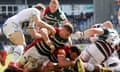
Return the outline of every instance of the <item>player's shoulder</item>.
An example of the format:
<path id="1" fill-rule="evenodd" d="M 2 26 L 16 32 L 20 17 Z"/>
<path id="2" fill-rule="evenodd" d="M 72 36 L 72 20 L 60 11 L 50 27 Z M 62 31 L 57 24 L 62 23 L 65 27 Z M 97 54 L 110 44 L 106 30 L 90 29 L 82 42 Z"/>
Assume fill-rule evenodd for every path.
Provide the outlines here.
<path id="1" fill-rule="evenodd" d="M 108 32 L 111 33 L 117 34 L 118 33 L 117 30 L 112 28 L 113 29 L 110 28 L 106 30 L 110 31 Z"/>
<path id="2" fill-rule="evenodd" d="M 50 12 L 50 10 L 49 6 L 46 6 L 45 10 L 45 14 L 48 14 L 46 13 Z"/>
<path id="3" fill-rule="evenodd" d="M 28 8 L 25 10 L 29 13 L 40 13 L 40 11 L 36 8 Z"/>
<path id="4" fill-rule="evenodd" d="M 39 10 L 35 8 L 25 8 L 27 9 L 23 9 L 20 13 L 22 12 L 23 14 L 23 12 L 26 13 L 30 13 L 35 12 L 39 13 Z"/>
<path id="5" fill-rule="evenodd" d="M 61 14 L 64 12 L 59 8 L 58 8 L 56 13 L 60 15 Z"/>
<path id="6" fill-rule="evenodd" d="M 40 11 L 36 8 L 28 8 L 31 10 L 39 12 Z"/>
<path id="7" fill-rule="evenodd" d="M 59 33 L 59 32 L 61 29 L 62 28 L 56 27 L 55 28 L 56 32 Z"/>

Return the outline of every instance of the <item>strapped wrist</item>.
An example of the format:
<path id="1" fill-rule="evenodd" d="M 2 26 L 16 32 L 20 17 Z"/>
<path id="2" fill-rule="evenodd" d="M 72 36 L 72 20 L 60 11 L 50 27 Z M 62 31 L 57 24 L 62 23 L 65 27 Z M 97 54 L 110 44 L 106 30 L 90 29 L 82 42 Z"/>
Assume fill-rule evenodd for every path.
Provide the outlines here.
<path id="1" fill-rule="evenodd" d="M 49 40 L 45 41 L 47 44 L 52 42 L 48 39 Z"/>
<path id="2" fill-rule="evenodd" d="M 55 46 L 54 45 L 50 45 L 50 49 L 55 49 Z"/>
<path id="3" fill-rule="evenodd" d="M 81 37 L 84 37 L 84 32 L 81 32 Z"/>
<path id="4" fill-rule="evenodd" d="M 120 20 L 120 16 L 118 16 L 118 20 Z"/>

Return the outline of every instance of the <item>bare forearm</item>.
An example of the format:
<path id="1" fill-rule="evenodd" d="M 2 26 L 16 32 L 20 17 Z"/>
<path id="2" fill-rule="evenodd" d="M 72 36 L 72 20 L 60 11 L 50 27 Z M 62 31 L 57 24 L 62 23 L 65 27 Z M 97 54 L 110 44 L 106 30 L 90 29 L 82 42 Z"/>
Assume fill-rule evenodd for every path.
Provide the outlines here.
<path id="1" fill-rule="evenodd" d="M 37 30 L 32 29 L 28 29 L 29 34 L 30 34 L 33 39 L 41 38 L 41 35 L 37 32 L 35 31 Z"/>
<path id="2" fill-rule="evenodd" d="M 100 35 L 104 34 L 104 33 L 103 29 L 99 28 L 92 28 L 90 29 L 83 31 L 85 32 L 80 32 L 81 36 L 84 37 L 82 36 L 89 37 L 94 36 L 94 34 Z"/>
<path id="3" fill-rule="evenodd" d="M 51 26 L 43 21 L 41 21 L 37 23 L 37 26 L 40 27 L 49 29 L 50 27 Z"/>

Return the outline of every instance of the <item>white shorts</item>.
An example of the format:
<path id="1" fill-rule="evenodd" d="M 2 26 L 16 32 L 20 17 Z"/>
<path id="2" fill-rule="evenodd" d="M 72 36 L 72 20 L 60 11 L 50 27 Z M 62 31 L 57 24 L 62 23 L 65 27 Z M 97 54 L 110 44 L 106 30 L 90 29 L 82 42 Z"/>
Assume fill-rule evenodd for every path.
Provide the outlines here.
<path id="1" fill-rule="evenodd" d="M 89 62 L 93 64 L 101 64 L 102 61 L 104 61 L 105 57 L 96 46 L 95 44 L 90 44 L 89 46 L 82 51 L 80 56 L 84 61 Z"/>
<path id="2" fill-rule="evenodd" d="M 19 60 L 19 62 L 23 65 L 25 65 L 25 63 L 31 60 L 31 62 L 34 62 L 34 64 L 42 64 L 49 59 L 48 58 L 47 56 L 44 56 L 39 53 L 38 52 L 36 48 L 35 47 L 34 45 L 33 47 L 28 50 L 23 54 Z"/>
<path id="3" fill-rule="evenodd" d="M 13 22 L 9 22 L 11 23 L 7 23 L 3 24 L 3 32 L 8 39 L 9 37 L 9 35 L 15 32 L 22 32 L 22 31 L 21 27 L 17 24 Z"/>

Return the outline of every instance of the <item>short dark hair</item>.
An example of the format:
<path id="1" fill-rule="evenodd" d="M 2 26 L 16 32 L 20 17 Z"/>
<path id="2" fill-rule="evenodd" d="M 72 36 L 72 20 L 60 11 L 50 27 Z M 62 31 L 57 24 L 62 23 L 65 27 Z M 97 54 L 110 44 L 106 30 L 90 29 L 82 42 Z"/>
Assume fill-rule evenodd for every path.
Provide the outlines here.
<path id="1" fill-rule="evenodd" d="M 70 48 L 71 52 L 74 52 L 78 54 L 76 55 L 80 55 L 81 54 L 81 50 L 76 46 L 71 46 Z"/>
<path id="2" fill-rule="evenodd" d="M 39 10 L 45 10 L 45 6 L 41 3 L 39 3 L 34 6 L 34 7 L 38 9 Z"/>
<path id="3" fill-rule="evenodd" d="M 63 26 L 68 32 L 73 33 L 74 29 L 72 25 L 73 24 L 64 24 Z"/>

